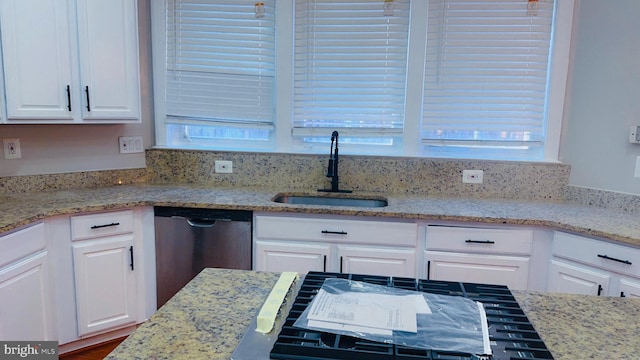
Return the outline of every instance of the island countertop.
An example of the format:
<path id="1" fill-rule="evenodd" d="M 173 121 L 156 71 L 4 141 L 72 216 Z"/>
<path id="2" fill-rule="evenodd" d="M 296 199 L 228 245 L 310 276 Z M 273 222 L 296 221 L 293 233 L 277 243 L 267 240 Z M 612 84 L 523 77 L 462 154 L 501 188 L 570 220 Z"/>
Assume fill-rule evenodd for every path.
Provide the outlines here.
<path id="1" fill-rule="evenodd" d="M 253 319 L 279 277 L 278 273 L 220 269 L 205 269 L 113 351 L 106 359 L 229 359 Z M 556 360 L 595 359 L 636 359 L 640 351 L 640 325 L 636 320 L 640 315 L 640 299 L 542 293 L 514 291 L 514 295 Z"/>

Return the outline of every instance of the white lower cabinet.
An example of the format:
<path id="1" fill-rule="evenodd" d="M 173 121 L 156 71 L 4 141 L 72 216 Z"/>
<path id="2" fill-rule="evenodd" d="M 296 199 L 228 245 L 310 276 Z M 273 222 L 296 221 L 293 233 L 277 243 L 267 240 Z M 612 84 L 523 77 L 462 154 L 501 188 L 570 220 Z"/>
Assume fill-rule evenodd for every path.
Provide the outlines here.
<path id="1" fill-rule="evenodd" d="M 619 281 L 618 286 L 618 290 L 616 294 L 621 297 L 633 297 L 640 298 L 640 280 L 636 279 L 622 277 Z"/>
<path id="2" fill-rule="evenodd" d="M 427 279 L 451 281 L 506 285 L 511 289 L 523 290 L 528 289 L 533 239 L 533 231 L 525 229 L 504 229 L 446 226 L 427 226 L 423 274 Z"/>
<path id="3" fill-rule="evenodd" d="M 73 244 L 74 270 L 76 290 L 78 325 L 79 336 L 83 336 L 113 328 L 137 323 L 137 311 L 136 277 L 133 257 L 134 242 L 133 233 L 96 240 L 81 241 Z"/>
<path id="4" fill-rule="evenodd" d="M 263 213 L 259 213 L 254 216 L 254 269 L 261 271 L 293 271 L 301 273 L 312 271 L 344 272 L 375 275 L 416 277 L 416 249 L 418 225 L 414 223 L 389 219 L 359 219 L 331 216 L 305 216 L 285 214 L 274 215 Z"/>
<path id="5" fill-rule="evenodd" d="M 155 302 L 148 299 L 155 298 L 155 261 L 153 257 L 155 253 L 153 231 L 153 208 L 138 208 L 72 216 L 70 220 L 71 240 L 77 321 L 77 333 L 81 338 L 128 326 L 141 322 L 153 312 L 149 309 L 155 309 Z"/>
<path id="6" fill-rule="evenodd" d="M 433 251 L 425 251 L 426 267 L 425 271 L 428 279 L 478 283 L 506 285 L 511 289 L 522 290 L 526 290 L 528 282 L 530 261 L 530 257 L 480 254 L 454 253 L 439 252 Z"/>
<path id="7" fill-rule="evenodd" d="M 339 271 L 347 273 L 405 277 L 415 277 L 416 257 L 416 253 L 415 249 L 408 249 L 387 247 L 337 245 L 337 256 L 339 263 Z"/>
<path id="8" fill-rule="evenodd" d="M 579 294 L 590 295 L 601 295 L 605 289 L 609 289 L 609 285 L 611 278 L 610 274 L 597 268 L 587 267 L 583 265 L 573 263 L 569 263 L 561 260 L 553 259 L 550 263 L 548 272 L 549 276 L 547 285 L 550 292 L 555 292 Z"/>
<path id="9" fill-rule="evenodd" d="M 561 232 L 556 232 L 554 237 L 547 282 L 547 291 L 552 292 L 557 292 L 604 296 L 640 297 L 640 249 L 599 240 Z"/>
<path id="10" fill-rule="evenodd" d="M 327 261 L 331 256 L 331 246 L 320 244 L 295 243 L 274 241 L 255 241 L 255 270 L 277 272 L 293 271 L 303 274 L 312 271 L 327 271 Z"/>
<path id="11" fill-rule="evenodd" d="M 50 259 L 46 244 L 46 238 L 43 222 L 4 236 L 0 237 L 0 284 L 0 340 L 4 341 L 19 340 L 56 340 L 57 336 L 55 328 L 54 304 L 51 300 L 52 296 L 49 263 Z"/>

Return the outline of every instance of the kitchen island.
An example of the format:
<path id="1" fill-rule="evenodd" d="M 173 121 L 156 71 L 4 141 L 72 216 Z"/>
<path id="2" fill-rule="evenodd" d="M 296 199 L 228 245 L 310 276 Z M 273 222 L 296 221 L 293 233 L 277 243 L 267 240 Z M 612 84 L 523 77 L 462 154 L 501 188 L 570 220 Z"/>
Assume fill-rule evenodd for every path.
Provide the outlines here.
<path id="1" fill-rule="evenodd" d="M 112 352 L 106 359 L 229 359 L 239 342 L 278 278 L 280 274 L 251 271 L 218 269 L 205 269 Z M 514 291 L 514 295 L 556 360 L 595 359 L 636 359 L 640 351 L 640 325 L 636 320 L 640 315 L 640 299 L 621 298 Z"/>

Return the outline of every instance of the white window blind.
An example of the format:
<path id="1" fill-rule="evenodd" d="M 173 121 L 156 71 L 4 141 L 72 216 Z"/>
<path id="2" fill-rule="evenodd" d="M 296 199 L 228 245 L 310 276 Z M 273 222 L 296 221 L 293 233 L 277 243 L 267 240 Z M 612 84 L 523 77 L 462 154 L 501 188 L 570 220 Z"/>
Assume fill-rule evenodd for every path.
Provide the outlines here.
<path id="1" fill-rule="evenodd" d="M 401 132 L 403 128 L 409 20 L 409 0 L 396 0 L 387 4 L 387 14 L 385 14 L 385 0 L 295 0 L 295 51 L 293 110 L 294 135 L 308 135 L 319 129 L 344 129 L 346 134 L 359 134 L 389 132 Z"/>
<path id="2" fill-rule="evenodd" d="M 274 0 L 264 2 L 264 16 L 256 16 L 255 1 L 201 0 L 167 0 L 166 50 L 166 107 L 167 123 L 194 124 L 208 124 L 256 127 L 273 126 L 274 110 L 275 35 Z M 199 128 L 201 137 L 215 137 L 215 133 L 203 133 Z M 219 137 L 230 137 L 223 130 Z"/>
<path id="3" fill-rule="evenodd" d="M 428 9 L 427 38 L 422 135 L 429 156 L 441 152 L 454 152 L 461 147 L 467 152 L 474 148 L 504 153 L 510 149 L 523 154 L 513 156 L 536 157 L 526 154 L 540 150 L 545 137 L 547 83 L 549 74 L 551 36 L 553 28 L 554 6 L 553 0 L 536 1 L 537 10 L 528 12 L 528 0 L 430 0 Z"/>

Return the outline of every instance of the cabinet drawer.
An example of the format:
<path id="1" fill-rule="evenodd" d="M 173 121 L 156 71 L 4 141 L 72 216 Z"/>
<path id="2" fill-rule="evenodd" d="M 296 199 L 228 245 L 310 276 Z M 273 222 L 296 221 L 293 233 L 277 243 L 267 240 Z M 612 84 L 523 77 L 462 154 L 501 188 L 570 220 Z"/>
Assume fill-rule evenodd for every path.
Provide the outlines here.
<path id="1" fill-rule="evenodd" d="M 264 239 L 272 239 L 306 241 L 381 244 L 393 246 L 415 246 L 417 239 L 417 224 L 404 222 L 388 221 L 346 220 L 336 219 L 281 216 L 268 216 L 258 215 L 254 225 L 257 238 Z"/>
<path id="2" fill-rule="evenodd" d="M 134 227 L 133 214 L 132 210 L 110 212 L 76 216 L 71 217 L 72 240 L 79 240 L 128 233 L 133 232 Z"/>
<path id="3" fill-rule="evenodd" d="M 533 230 L 523 230 L 474 228 L 460 227 L 428 226 L 427 233 L 426 249 L 431 250 L 499 254 L 521 254 L 528 255 L 532 253 Z"/>
<path id="4" fill-rule="evenodd" d="M 627 246 L 615 244 L 600 240 L 593 239 L 561 232 L 555 232 L 553 243 L 553 255 L 559 257 L 568 259 L 600 268 L 628 275 L 640 276 L 640 249 L 634 248 Z"/>
<path id="5" fill-rule="evenodd" d="M 46 237 L 43 223 L 38 223 L 27 228 L 16 231 L 0 237 L 0 267 L 20 259 L 41 250 L 45 248 L 46 244 Z"/>

